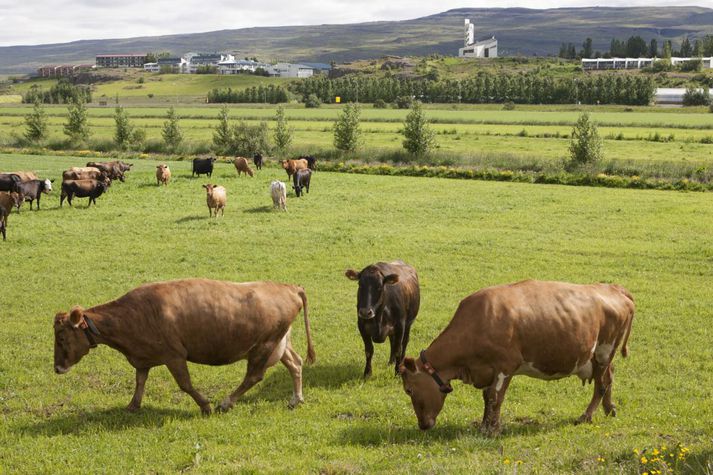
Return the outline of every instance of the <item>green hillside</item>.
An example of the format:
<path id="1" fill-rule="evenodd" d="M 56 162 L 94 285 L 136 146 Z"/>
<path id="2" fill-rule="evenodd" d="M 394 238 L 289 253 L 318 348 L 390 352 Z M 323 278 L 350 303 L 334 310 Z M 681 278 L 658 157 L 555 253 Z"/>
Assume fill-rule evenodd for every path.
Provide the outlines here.
<path id="1" fill-rule="evenodd" d="M 146 51 L 169 51 L 177 55 L 192 51 L 240 51 L 240 55 L 254 55 L 266 61 L 278 60 L 339 62 L 390 55 L 407 55 L 422 56 L 434 53 L 455 55 L 462 42 L 462 27 L 464 18 L 474 19 L 477 38 L 494 35 L 499 39 L 500 55 L 555 55 L 563 41 L 579 44 L 587 37 L 592 37 L 595 49 L 606 50 L 612 37 L 625 38 L 638 34 L 646 39 L 671 40 L 677 45 L 685 37 L 700 37 L 713 32 L 713 9 L 697 7 L 658 7 L 614 8 L 592 7 L 538 10 L 518 8 L 457 9 L 434 15 L 410 20 L 339 25 L 268 27 L 151 37 L 101 40 L 85 40 L 62 44 L 0 47 L 0 73 L 28 72 L 43 64 L 94 62 L 95 54 Z"/>

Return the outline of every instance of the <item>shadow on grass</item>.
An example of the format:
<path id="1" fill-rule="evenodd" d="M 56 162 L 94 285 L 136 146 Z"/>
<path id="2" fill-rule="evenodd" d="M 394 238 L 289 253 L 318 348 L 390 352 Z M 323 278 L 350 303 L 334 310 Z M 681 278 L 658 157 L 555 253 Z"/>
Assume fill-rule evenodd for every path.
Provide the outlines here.
<path id="1" fill-rule="evenodd" d="M 243 210 L 244 213 L 268 213 L 273 211 L 273 207 L 271 206 L 258 206 L 260 207 L 256 207 Z"/>
<path id="2" fill-rule="evenodd" d="M 94 412 L 82 412 L 59 416 L 39 423 L 19 426 L 13 428 L 13 432 L 34 436 L 51 436 L 87 433 L 94 433 L 102 430 L 117 431 L 129 429 L 134 427 L 153 428 L 162 427 L 166 421 L 178 419 L 184 420 L 196 418 L 201 416 L 199 411 L 190 411 L 175 409 L 153 408 L 149 406 L 145 406 L 135 413 L 128 412 L 124 407 L 107 409 Z"/>
<path id="3" fill-rule="evenodd" d="M 176 224 L 181 224 L 186 222 L 197 221 L 203 220 L 210 219 L 209 217 L 201 216 L 186 216 L 177 220 L 176 219 Z"/>

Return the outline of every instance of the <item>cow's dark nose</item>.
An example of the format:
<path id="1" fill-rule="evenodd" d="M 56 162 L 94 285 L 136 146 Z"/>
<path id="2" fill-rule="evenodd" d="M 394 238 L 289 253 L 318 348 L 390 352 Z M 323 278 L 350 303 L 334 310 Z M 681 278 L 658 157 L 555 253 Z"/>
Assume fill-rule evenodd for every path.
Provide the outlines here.
<path id="1" fill-rule="evenodd" d="M 374 310 L 370 308 L 369 309 L 363 308 L 362 308 L 358 310 L 358 314 L 359 318 L 364 319 L 369 319 L 374 318 L 375 314 Z"/>

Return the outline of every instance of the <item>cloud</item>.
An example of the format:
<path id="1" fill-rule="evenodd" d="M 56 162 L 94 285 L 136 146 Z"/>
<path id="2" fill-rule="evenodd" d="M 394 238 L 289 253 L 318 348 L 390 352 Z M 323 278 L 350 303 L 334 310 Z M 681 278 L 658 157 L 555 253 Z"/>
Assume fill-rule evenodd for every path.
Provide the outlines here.
<path id="1" fill-rule="evenodd" d="M 449 9 L 474 6 L 462 0 L 444 0 L 436 2 L 397 0 L 367 0 L 356 3 L 350 0 L 303 0 L 297 8 L 291 0 L 160 0 L 153 1 L 139 0 L 33 0 L 24 2 L 0 0 L 0 45 L 57 43 L 86 39 L 125 38 L 268 26 L 322 24 L 329 23 L 349 23 L 388 20 L 405 20 L 438 13 Z M 712 7 L 713 0 L 489 0 L 487 7 L 513 7 L 546 8 L 588 6 L 595 4 L 601 6 L 666 6 L 695 4 Z"/>

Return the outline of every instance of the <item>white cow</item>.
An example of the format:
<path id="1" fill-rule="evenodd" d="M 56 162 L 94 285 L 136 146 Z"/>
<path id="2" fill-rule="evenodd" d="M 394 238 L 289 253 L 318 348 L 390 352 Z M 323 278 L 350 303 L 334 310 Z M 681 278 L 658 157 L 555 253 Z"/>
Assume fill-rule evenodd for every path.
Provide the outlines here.
<path id="1" fill-rule="evenodd" d="M 278 208 L 286 211 L 286 186 L 284 182 L 278 181 L 272 181 L 271 186 L 271 194 L 274 208 Z"/>

